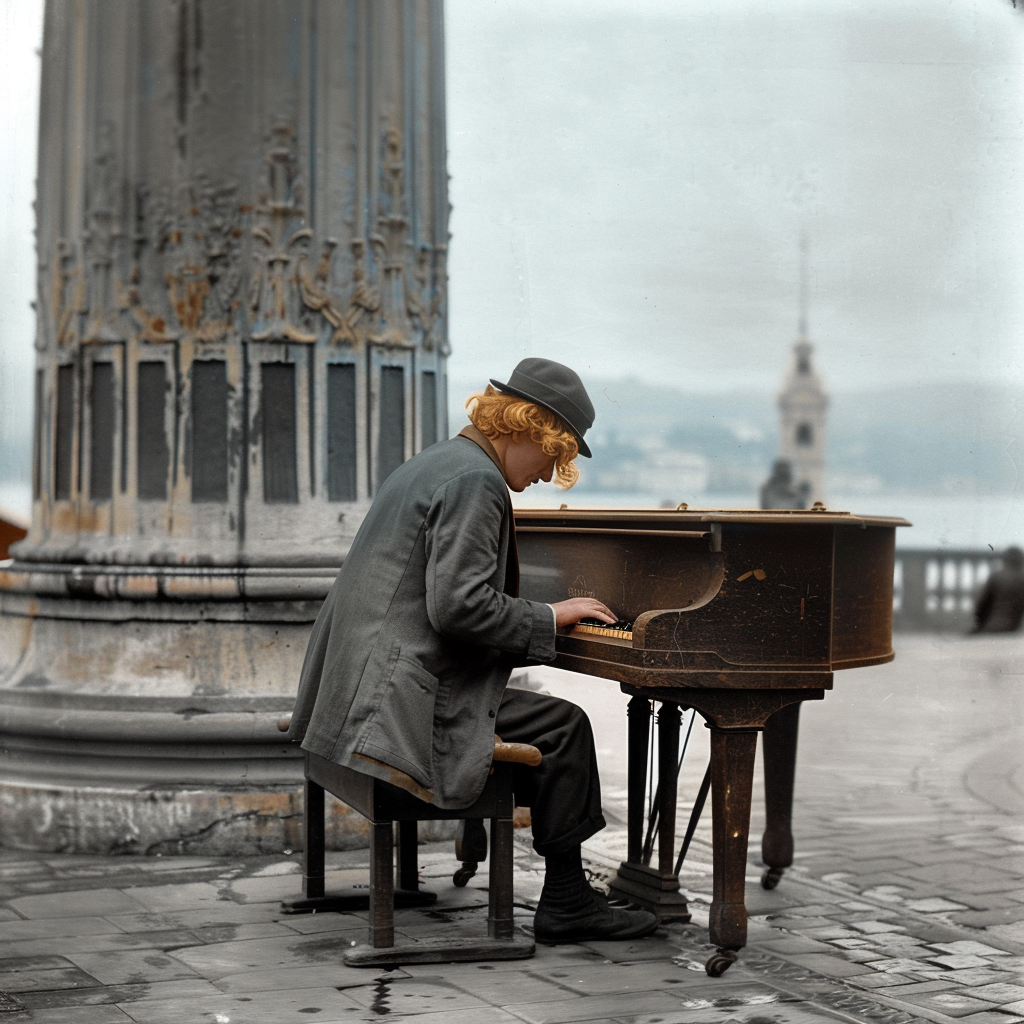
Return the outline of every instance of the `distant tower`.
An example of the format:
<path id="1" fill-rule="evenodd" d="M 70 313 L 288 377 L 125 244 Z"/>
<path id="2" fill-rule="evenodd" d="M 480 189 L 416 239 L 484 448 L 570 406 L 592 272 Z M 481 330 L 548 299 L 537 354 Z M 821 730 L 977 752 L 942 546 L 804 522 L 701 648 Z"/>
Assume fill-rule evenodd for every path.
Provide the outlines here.
<path id="1" fill-rule="evenodd" d="M 783 383 L 778 400 L 780 415 L 780 457 L 792 465 L 793 482 L 805 508 L 817 500 L 824 500 L 825 438 L 825 416 L 828 400 L 823 384 L 812 363 L 812 346 L 807 337 L 807 244 L 804 236 L 801 246 L 800 315 L 798 337 L 793 347 L 793 364 Z"/>

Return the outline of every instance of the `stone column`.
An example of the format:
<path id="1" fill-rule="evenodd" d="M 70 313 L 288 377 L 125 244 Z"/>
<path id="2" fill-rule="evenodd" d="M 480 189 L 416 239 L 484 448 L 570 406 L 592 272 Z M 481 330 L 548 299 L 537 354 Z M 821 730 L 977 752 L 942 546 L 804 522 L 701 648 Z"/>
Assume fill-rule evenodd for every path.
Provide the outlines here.
<path id="1" fill-rule="evenodd" d="M 37 211 L 38 272 L 33 526 L 0 573 L 0 845 L 51 850 L 274 850 L 298 845 L 300 762 L 274 725 L 292 702 L 309 627 L 376 489 L 394 466 L 447 434 L 445 389 L 447 197 L 441 0 L 47 0 L 44 35 Z M 358 842 L 359 827 L 340 811 L 334 818 L 335 842 Z"/>

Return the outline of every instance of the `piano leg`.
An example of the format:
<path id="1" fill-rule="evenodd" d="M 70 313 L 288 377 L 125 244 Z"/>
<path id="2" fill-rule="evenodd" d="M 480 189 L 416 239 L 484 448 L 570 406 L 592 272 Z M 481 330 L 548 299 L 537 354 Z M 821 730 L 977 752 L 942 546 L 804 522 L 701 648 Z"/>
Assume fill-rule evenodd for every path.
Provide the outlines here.
<path id="1" fill-rule="evenodd" d="M 658 833 L 659 841 L 659 872 L 665 877 L 674 877 L 675 837 L 678 772 L 677 766 L 681 713 L 678 705 L 662 702 L 658 717 L 659 739 L 658 777 L 659 783 Z"/>
<path id="2" fill-rule="evenodd" d="M 767 867 L 760 880 L 765 889 L 775 889 L 785 869 L 792 865 L 794 845 L 792 830 L 792 812 L 800 704 L 794 703 L 783 708 L 765 721 L 763 746 L 765 781 L 766 826 L 762 841 L 762 858 Z"/>
<path id="3" fill-rule="evenodd" d="M 706 962 L 706 972 L 713 977 L 721 976 L 737 958 L 737 951 L 747 943 L 747 917 L 744 900 L 746 865 L 753 773 L 757 736 L 756 730 L 723 730 L 711 727 L 713 841 L 713 894 L 709 923 L 710 941 L 719 948 Z"/>
<path id="4" fill-rule="evenodd" d="M 659 742 L 659 868 L 655 869 L 643 863 L 644 811 L 650 727 L 650 703 L 646 698 L 633 697 L 628 704 L 628 861 L 621 863 L 616 876 L 609 885 L 612 894 L 654 912 L 661 921 L 689 921 L 691 916 L 685 899 L 679 891 L 678 877 L 674 872 L 675 823 L 680 710 L 675 703 L 662 703 L 658 718 Z"/>
<path id="5" fill-rule="evenodd" d="M 627 859 L 628 863 L 641 864 L 643 855 L 645 794 L 647 778 L 647 765 L 650 731 L 651 705 L 648 699 L 635 695 L 627 704 L 628 732 L 627 788 L 628 796 L 627 823 L 628 833 L 628 850 Z"/>

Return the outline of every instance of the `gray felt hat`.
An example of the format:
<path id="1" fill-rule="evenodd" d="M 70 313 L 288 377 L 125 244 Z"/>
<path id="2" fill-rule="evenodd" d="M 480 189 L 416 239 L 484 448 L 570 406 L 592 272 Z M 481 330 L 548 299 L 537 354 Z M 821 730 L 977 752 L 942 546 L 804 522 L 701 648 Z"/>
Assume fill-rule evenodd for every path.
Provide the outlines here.
<path id="1" fill-rule="evenodd" d="M 544 358 L 525 358 L 516 366 L 506 384 L 493 379 L 489 382 L 500 392 L 528 400 L 547 409 L 556 415 L 576 438 L 581 456 L 591 458 L 591 452 L 584 439 L 584 434 L 593 424 L 595 413 L 593 405 L 578 374 L 567 366 Z"/>

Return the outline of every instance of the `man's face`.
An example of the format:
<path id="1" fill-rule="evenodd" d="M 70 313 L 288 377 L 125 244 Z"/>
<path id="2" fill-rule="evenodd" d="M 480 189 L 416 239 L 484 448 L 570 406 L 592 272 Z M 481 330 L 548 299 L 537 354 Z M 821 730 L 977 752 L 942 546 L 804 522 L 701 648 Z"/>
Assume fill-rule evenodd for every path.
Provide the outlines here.
<path id="1" fill-rule="evenodd" d="M 508 485 L 513 491 L 522 492 L 530 485 L 539 481 L 550 482 L 555 468 L 555 457 L 548 455 L 543 451 L 542 446 L 525 435 L 515 438 L 510 438 L 502 460 Z"/>

